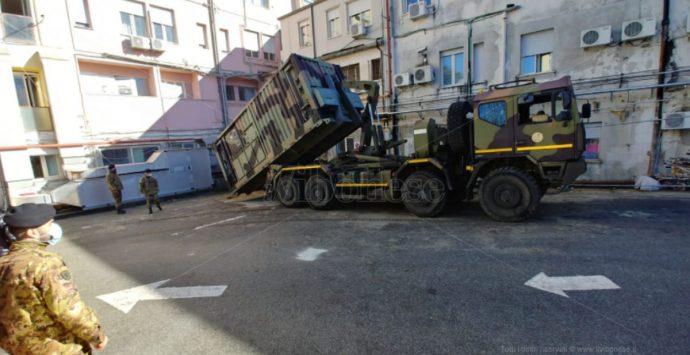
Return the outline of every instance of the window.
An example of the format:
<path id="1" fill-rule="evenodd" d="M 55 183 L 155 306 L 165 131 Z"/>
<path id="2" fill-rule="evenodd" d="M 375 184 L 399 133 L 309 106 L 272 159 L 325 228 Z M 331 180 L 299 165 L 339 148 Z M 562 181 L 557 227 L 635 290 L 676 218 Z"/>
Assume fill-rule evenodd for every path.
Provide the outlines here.
<path id="1" fill-rule="evenodd" d="M 268 9 L 269 7 L 269 0 L 251 0 L 251 3 L 257 6 L 259 6 Z"/>
<path id="2" fill-rule="evenodd" d="M 583 158 L 587 160 L 599 160 L 599 148 L 601 132 L 602 122 L 586 123 L 585 125 L 586 138 L 585 145 L 585 151 L 583 154 Z"/>
<path id="3" fill-rule="evenodd" d="M 161 9 L 163 8 L 150 7 L 150 13 L 154 37 L 158 39 L 167 41 L 175 44 L 176 40 L 174 22 L 173 13 L 171 10 Z"/>
<path id="4" fill-rule="evenodd" d="M 122 96 L 150 96 L 148 78 L 144 77 L 136 77 L 128 75 L 93 73 L 83 73 L 81 77 L 84 85 L 85 92 L 91 94 L 119 95 Z"/>
<path id="5" fill-rule="evenodd" d="M 244 30 L 243 35 L 244 33 L 244 39 L 245 57 L 250 58 L 259 58 L 259 34 L 256 32 Z"/>
<path id="6" fill-rule="evenodd" d="M 255 96 L 256 92 L 256 89 L 251 87 L 239 87 L 239 100 L 242 101 L 247 101 L 251 100 L 251 98 Z"/>
<path id="7" fill-rule="evenodd" d="M 552 93 L 550 93 L 539 95 L 529 93 L 521 96 L 518 100 L 519 124 L 542 123 L 551 121 L 553 116 L 552 107 Z"/>
<path id="8" fill-rule="evenodd" d="M 355 64 L 350 65 L 346 66 L 343 66 L 342 69 L 344 75 L 347 80 L 359 80 L 360 76 L 359 64 Z"/>
<path id="9" fill-rule="evenodd" d="M 487 80 L 482 71 L 484 66 L 482 62 L 484 58 L 484 43 L 478 43 L 473 45 L 472 64 L 472 79 L 473 83 L 486 81 Z"/>
<path id="10" fill-rule="evenodd" d="M 401 1 L 402 13 L 405 14 L 409 12 L 409 6 L 416 3 L 421 2 L 421 0 L 399 0 Z M 424 2 L 426 6 L 430 6 L 431 4 L 431 0 L 424 0 Z"/>
<path id="11" fill-rule="evenodd" d="M 362 23 L 364 27 L 365 26 L 370 26 L 371 24 L 371 10 L 367 10 L 360 13 L 355 14 L 350 16 L 350 20 L 349 22 L 350 26 L 355 25 Z"/>
<path id="12" fill-rule="evenodd" d="M 69 0 L 69 12 L 72 19 L 75 27 L 84 28 L 91 28 L 89 12 L 88 1 L 86 0 Z"/>
<path id="13" fill-rule="evenodd" d="M 161 86 L 161 97 L 166 98 L 190 98 L 188 86 L 186 82 L 176 81 L 162 81 Z"/>
<path id="14" fill-rule="evenodd" d="M 457 50 L 447 51 L 441 53 L 441 61 L 442 83 L 443 86 L 452 86 L 462 84 L 464 81 L 464 54 L 461 49 Z"/>
<path id="15" fill-rule="evenodd" d="M 371 60 L 371 80 L 378 80 L 382 79 L 382 71 L 381 62 L 380 58 L 376 58 Z"/>
<path id="16" fill-rule="evenodd" d="M 331 38 L 339 36 L 342 34 L 340 17 L 338 9 L 333 9 L 328 11 L 327 12 L 327 32 L 328 38 Z"/>
<path id="17" fill-rule="evenodd" d="M 159 150 L 158 146 L 154 145 L 154 146 L 127 147 L 119 148 L 109 148 L 101 150 L 102 158 L 102 162 L 104 166 L 111 164 L 118 164 L 141 163 L 146 162 L 151 156 L 155 152 Z"/>
<path id="18" fill-rule="evenodd" d="M 33 174 L 35 179 L 57 177 L 61 175 L 59 167 L 59 160 L 57 155 L 42 155 L 40 156 L 30 156 L 30 161 L 32 166 Z"/>
<path id="19" fill-rule="evenodd" d="M 39 79 L 37 74 L 29 73 L 13 73 L 15 88 L 19 106 L 34 107 L 42 107 L 43 105 L 40 93 Z"/>
<path id="20" fill-rule="evenodd" d="M 206 25 L 204 24 L 197 23 L 197 30 L 199 38 L 199 46 L 203 48 L 208 48 L 208 40 L 207 36 Z"/>
<path id="21" fill-rule="evenodd" d="M 141 36 L 147 36 L 146 21 L 144 13 L 144 5 L 141 3 L 130 1 L 122 0 L 120 4 L 120 14 L 123 34 Z"/>
<path id="22" fill-rule="evenodd" d="M 275 44 L 274 37 L 269 35 L 262 34 L 262 47 L 263 55 L 264 59 L 270 61 L 276 61 Z"/>
<path id="23" fill-rule="evenodd" d="M 226 29 L 220 29 L 221 35 L 221 51 L 226 53 L 229 52 L 230 46 L 229 35 L 229 31 Z"/>
<path id="24" fill-rule="evenodd" d="M 521 74 L 531 74 L 544 72 L 548 72 L 552 70 L 551 64 L 553 44 L 553 30 L 547 30 L 524 35 L 521 37 Z"/>
<path id="25" fill-rule="evenodd" d="M 299 30 L 299 34 L 300 46 L 303 47 L 311 46 L 311 27 L 310 23 L 305 21 L 306 22 L 301 22 L 298 24 Z"/>
<path id="26" fill-rule="evenodd" d="M 500 127 L 506 126 L 506 103 L 503 101 L 497 101 L 499 102 L 494 102 L 482 104 L 479 107 L 479 119 Z"/>
<path id="27" fill-rule="evenodd" d="M 235 87 L 230 85 L 226 85 L 226 99 L 229 101 L 234 101 L 236 100 L 235 95 Z"/>

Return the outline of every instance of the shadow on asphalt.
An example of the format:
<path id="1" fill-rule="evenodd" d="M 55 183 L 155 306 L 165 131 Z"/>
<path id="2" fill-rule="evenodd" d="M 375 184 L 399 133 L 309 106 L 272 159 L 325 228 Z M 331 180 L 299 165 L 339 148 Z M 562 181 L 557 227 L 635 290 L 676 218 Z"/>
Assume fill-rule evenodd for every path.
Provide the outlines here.
<path id="1" fill-rule="evenodd" d="M 685 220 L 687 213 L 688 200 L 681 202 L 666 198 L 631 197 L 633 198 L 598 200 L 594 199 L 562 201 L 557 197 L 547 196 L 532 219 L 522 225 L 556 224 L 568 222 L 599 223 L 615 226 L 633 227 L 637 225 L 644 226 L 651 220 L 658 222 Z M 229 326 L 215 314 L 200 311 L 190 307 L 188 311 L 195 314 L 216 327 L 223 330 L 233 337 L 241 339 L 263 353 L 273 353 L 281 349 L 272 337 L 272 333 L 263 333 L 256 330 L 266 328 L 266 319 L 260 318 L 243 317 L 237 325 Z M 341 213 L 353 221 L 372 219 L 384 220 L 389 219 L 414 222 L 419 219 L 407 212 L 402 204 L 370 203 L 351 203 L 339 207 L 335 212 Z M 492 227 L 498 224 L 484 215 L 478 202 L 451 203 L 440 218 L 424 220 L 429 223 L 440 223 L 473 224 L 475 228 Z M 87 238 L 79 238 L 74 242 L 87 251 L 143 284 L 151 282 L 151 272 L 142 272 L 140 268 L 121 268 L 122 263 L 118 256 L 111 253 L 103 246 Z M 313 324 L 313 329 L 293 329 L 289 324 L 280 322 L 267 328 L 283 327 L 278 330 L 282 337 L 298 339 L 305 334 L 321 334 L 327 319 Z M 329 211 L 312 211 L 308 209 L 288 209 L 278 206 L 274 211 L 281 214 L 293 213 L 307 221 L 313 218 L 315 222 L 332 218 L 328 216 Z M 346 328 L 363 328 L 356 331 L 366 333 L 371 321 L 367 319 L 367 310 L 354 307 L 355 315 L 352 324 L 342 325 Z M 377 343 L 370 338 L 367 343 L 353 349 L 368 352 L 382 352 L 391 351 L 386 346 L 395 341 L 394 339 L 383 340 Z M 203 207 L 213 209 L 214 214 L 223 214 L 223 209 L 236 212 L 236 206 L 225 203 L 217 203 L 216 205 Z M 249 306 L 245 302 L 244 307 L 256 307 L 242 310 L 242 314 L 261 313 L 266 311 L 259 304 L 250 302 Z M 293 344 L 286 352 L 313 352 L 319 350 L 307 347 L 307 340 L 303 346 Z M 178 199 L 175 204 L 196 203 L 198 199 L 208 197 L 208 193 L 188 199 Z M 338 298 L 339 306 L 347 310 L 347 302 L 358 304 L 363 300 L 348 300 L 332 296 Z M 311 310 L 306 304 L 304 312 L 315 312 L 321 317 L 330 317 L 325 310 Z M 440 350 L 442 345 L 452 345 L 452 341 L 439 340 L 431 350 Z M 337 287 L 345 287 L 346 281 L 332 280 Z M 175 302 L 179 307 L 186 308 L 189 303 L 181 301 Z M 373 324 L 395 327 L 395 324 L 387 324 L 383 321 Z M 257 277 L 252 275 L 235 275 L 236 278 Z M 131 240 L 136 243 L 149 237 L 142 237 Z M 281 285 L 287 287 L 285 292 L 298 292 L 287 286 Z M 385 299 L 383 295 L 371 295 L 371 297 Z M 169 208 L 174 204 L 164 204 L 164 208 Z M 256 213 L 272 213 L 264 210 Z M 509 228 L 512 224 L 501 224 Z M 446 302 L 456 302 L 449 298 Z M 371 307 L 371 299 L 366 302 Z M 678 208 L 680 204 L 686 208 Z M 430 294 L 435 296 L 435 290 Z"/>

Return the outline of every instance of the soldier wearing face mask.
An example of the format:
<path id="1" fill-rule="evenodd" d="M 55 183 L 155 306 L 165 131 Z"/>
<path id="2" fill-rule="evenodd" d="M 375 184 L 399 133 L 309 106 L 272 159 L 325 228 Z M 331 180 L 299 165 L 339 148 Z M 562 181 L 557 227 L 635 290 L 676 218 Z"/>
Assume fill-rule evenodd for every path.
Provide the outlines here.
<path id="1" fill-rule="evenodd" d="M 27 203 L 13 209 L 3 218 L 9 229 L 5 236 L 10 242 L 9 254 L 0 258 L 0 347 L 12 354 L 82 354 L 105 348 L 108 339 L 104 334 L 95 313 L 82 301 L 72 278 L 71 274 L 60 256 L 46 250 L 48 245 L 55 245 L 61 239 L 62 231 L 59 225 L 54 222 L 55 210 L 51 205 Z"/>

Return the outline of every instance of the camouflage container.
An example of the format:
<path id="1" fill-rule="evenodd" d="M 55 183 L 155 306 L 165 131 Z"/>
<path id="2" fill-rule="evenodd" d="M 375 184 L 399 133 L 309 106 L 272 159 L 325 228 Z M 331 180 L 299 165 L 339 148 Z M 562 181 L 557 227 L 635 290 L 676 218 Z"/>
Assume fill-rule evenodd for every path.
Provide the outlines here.
<path id="1" fill-rule="evenodd" d="M 254 191 L 264 185 L 266 172 L 271 164 L 287 165 L 309 163 L 361 126 L 362 120 L 360 113 L 363 105 L 358 95 L 350 91 L 344 84 L 345 79 L 339 66 L 293 54 L 273 78 L 266 83 L 227 128 L 221 134 L 215 143 L 216 153 L 231 192 L 241 193 Z"/>

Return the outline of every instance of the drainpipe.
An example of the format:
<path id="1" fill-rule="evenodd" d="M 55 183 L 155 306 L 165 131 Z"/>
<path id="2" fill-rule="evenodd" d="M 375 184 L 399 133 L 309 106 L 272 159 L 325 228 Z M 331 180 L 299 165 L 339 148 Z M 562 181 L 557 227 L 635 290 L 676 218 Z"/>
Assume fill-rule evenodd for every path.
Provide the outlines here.
<path id="1" fill-rule="evenodd" d="M 225 79 L 222 75 L 222 71 L 220 67 L 220 59 L 218 53 L 218 47 L 216 31 L 215 10 L 214 0 L 208 0 L 209 17 L 212 49 L 213 54 L 214 68 L 218 89 L 219 97 L 221 105 L 222 125 L 224 129 L 229 123 L 226 96 Z"/>
<path id="2" fill-rule="evenodd" d="M 507 13 L 515 10 L 521 7 L 519 5 L 511 4 L 507 4 L 505 9 L 491 12 L 473 17 L 466 20 L 468 25 L 467 49 L 468 63 L 468 68 L 466 90 L 466 98 L 470 97 L 472 93 L 472 89 L 473 81 L 472 83 L 473 42 L 472 38 L 473 28 L 473 23 L 479 20 L 491 17 L 500 14 L 504 14 L 504 24 L 507 20 Z M 504 35 L 504 43 L 506 41 Z"/>
<path id="3" fill-rule="evenodd" d="M 391 103 L 392 103 L 392 94 L 393 90 L 392 85 L 392 24 L 390 0 L 385 0 L 386 12 L 386 38 L 387 60 L 387 80 L 386 82 L 388 87 L 387 100 L 387 106 L 385 106 L 389 112 L 393 111 Z M 395 132 L 393 139 L 397 139 Z M 395 124 L 395 118 L 394 121 Z"/>
<path id="4" fill-rule="evenodd" d="M 310 7 L 310 24 L 312 35 L 313 58 L 317 58 L 316 40 L 315 33 L 314 12 L 314 7 L 313 3 Z"/>
<path id="5" fill-rule="evenodd" d="M 665 72 L 669 59 L 668 47 L 669 35 L 669 10 L 670 0 L 663 0 L 663 13 L 659 59 L 659 74 L 657 80 L 658 86 L 656 90 L 656 119 L 653 125 L 652 141 L 650 153 L 651 154 L 647 172 L 647 176 L 653 176 L 658 172 L 659 160 L 661 155 L 662 141 L 662 131 L 660 128 L 663 117 L 664 88 L 660 86 L 665 83 Z"/>

